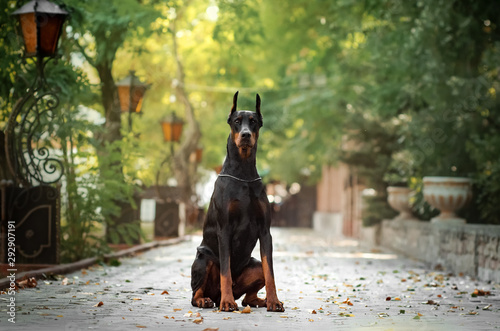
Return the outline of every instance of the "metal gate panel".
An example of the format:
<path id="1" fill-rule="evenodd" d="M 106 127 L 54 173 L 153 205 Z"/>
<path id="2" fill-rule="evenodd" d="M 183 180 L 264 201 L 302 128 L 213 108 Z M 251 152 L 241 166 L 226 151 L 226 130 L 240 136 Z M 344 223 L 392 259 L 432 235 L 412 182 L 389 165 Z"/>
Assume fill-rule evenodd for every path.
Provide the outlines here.
<path id="1" fill-rule="evenodd" d="M 174 202 L 157 202 L 156 207 L 156 215 L 154 223 L 154 231 L 155 237 L 179 237 L 179 229 L 178 229 L 180 221 L 179 214 L 179 205 Z"/>
<path id="2" fill-rule="evenodd" d="M 7 234 L 8 224 L 14 224 L 15 230 L 16 264 L 59 264 L 60 230 L 60 188 L 44 185 L 34 187 L 26 188 L 15 187 L 11 185 L 2 185 L 1 195 L 2 262 L 7 263 L 7 249 L 8 245 Z"/>

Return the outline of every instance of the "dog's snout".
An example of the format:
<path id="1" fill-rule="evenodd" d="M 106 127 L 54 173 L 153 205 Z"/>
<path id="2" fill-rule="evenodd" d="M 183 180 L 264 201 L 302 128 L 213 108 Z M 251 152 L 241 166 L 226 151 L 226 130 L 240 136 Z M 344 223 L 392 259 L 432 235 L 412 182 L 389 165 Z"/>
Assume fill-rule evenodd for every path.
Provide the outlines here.
<path id="1" fill-rule="evenodd" d="M 245 129 L 241 131 L 241 137 L 244 139 L 249 139 L 251 136 L 251 131 L 249 129 Z"/>

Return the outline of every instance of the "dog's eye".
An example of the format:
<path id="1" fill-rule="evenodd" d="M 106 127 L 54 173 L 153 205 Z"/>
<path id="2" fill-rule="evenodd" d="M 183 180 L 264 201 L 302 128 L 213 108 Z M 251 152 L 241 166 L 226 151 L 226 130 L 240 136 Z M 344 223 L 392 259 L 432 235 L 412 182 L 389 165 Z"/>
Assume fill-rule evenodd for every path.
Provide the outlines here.
<path id="1" fill-rule="evenodd" d="M 241 125 L 241 120 L 240 119 L 236 119 L 235 122 L 235 123 L 239 125 L 240 123 Z"/>

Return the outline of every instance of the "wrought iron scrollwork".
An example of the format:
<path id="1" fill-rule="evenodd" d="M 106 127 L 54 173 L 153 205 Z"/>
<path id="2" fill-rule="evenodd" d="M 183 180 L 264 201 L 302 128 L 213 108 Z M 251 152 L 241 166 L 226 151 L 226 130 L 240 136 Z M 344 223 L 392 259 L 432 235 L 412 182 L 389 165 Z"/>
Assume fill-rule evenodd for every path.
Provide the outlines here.
<path id="1" fill-rule="evenodd" d="M 45 64 L 41 60 L 37 63 L 39 74 L 32 87 L 27 90 L 25 95 L 16 104 L 9 118 L 6 131 L 6 145 L 7 161 L 11 171 L 19 183 L 26 187 L 31 187 L 36 185 L 56 183 L 62 177 L 64 170 L 63 162 L 55 155 L 57 150 L 51 148 L 52 143 L 60 144 L 54 134 L 58 125 L 53 121 L 57 115 L 59 100 L 56 93 L 48 87 L 42 71 Z"/>

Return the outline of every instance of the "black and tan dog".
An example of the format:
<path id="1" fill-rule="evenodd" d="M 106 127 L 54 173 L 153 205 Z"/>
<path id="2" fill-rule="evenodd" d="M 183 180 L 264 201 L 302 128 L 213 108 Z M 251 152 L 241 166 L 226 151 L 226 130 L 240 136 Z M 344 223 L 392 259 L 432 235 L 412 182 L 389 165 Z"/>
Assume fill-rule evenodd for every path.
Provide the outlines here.
<path id="1" fill-rule="evenodd" d="M 235 300 L 244 295 L 242 306 L 262 307 L 266 306 L 268 311 L 284 312 L 283 304 L 277 298 L 274 276 L 272 257 L 272 238 L 270 232 L 271 212 L 265 189 L 256 169 L 256 155 L 259 130 L 263 123 L 260 108 L 260 96 L 256 97 L 256 111 L 236 111 L 238 92 L 236 92 L 228 120 L 231 130 L 227 143 L 227 155 L 213 192 L 203 229 L 203 240 L 197 250 L 196 258 L 192 266 L 192 278 L 191 283 L 193 292 L 192 305 L 197 307 L 210 308 L 217 304 L 222 311 L 230 311 L 239 310 Z M 251 256 L 258 239 L 260 243 L 261 262 Z M 265 284 L 266 290 L 266 300 L 259 298 L 257 293 Z"/>

